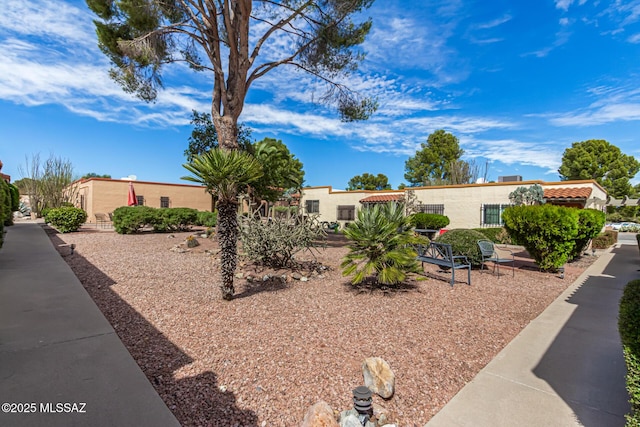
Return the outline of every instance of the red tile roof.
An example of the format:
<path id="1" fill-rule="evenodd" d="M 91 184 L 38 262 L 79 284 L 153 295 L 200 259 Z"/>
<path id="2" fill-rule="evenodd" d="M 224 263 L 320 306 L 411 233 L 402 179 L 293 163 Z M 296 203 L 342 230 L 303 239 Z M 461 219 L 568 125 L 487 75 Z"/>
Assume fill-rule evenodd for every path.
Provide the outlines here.
<path id="1" fill-rule="evenodd" d="M 384 203 L 394 201 L 399 201 L 403 200 L 403 194 L 387 194 L 383 195 L 379 195 L 369 196 L 359 201 L 361 203 Z"/>
<path id="2" fill-rule="evenodd" d="M 592 189 L 588 187 L 571 187 L 569 188 L 550 188 L 544 190 L 544 199 L 587 199 L 591 195 Z"/>

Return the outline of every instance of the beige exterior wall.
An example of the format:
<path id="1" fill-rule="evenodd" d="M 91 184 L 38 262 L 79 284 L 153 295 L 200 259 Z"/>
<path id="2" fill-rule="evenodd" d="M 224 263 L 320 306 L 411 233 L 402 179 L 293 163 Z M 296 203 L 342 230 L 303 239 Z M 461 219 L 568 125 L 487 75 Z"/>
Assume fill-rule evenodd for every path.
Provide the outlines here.
<path id="1" fill-rule="evenodd" d="M 585 207 L 604 210 L 607 196 L 606 191 L 594 181 L 572 181 L 554 182 L 532 181 L 519 181 L 513 182 L 423 187 L 407 188 L 407 190 L 414 190 L 417 202 L 426 205 L 444 205 L 444 213 L 450 220 L 449 228 L 482 228 L 483 206 L 489 204 L 509 205 L 509 194 L 519 187 L 540 184 L 544 189 L 551 188 L 573 188 L 590 187 L 592 191 Z M 357 211 L 363 206 L 358 202 L 368 196 L 390 194 L 404 194 L 403 190 L 381 191 L 348 191 L 334 190 L 328 187 L 310 187 L 303 190 L 301 205 L 305 210 L 307 200 L 319 200 L 319 221 L 337 221 L 337 205 L 354 205 Z M 343 226 L 345 221 L 339 221 Z"/>
<path id="2" fill-rule="evenodd" d="M 121 206 L 127 206 L 129 186 L 129 181 L 100 178 L 92 178 L 87 180 L 77 181 L 73 184 L 76 188 L 76 206 L 83 208 L 88 214 L 87 222 L 96 222 L 95 213 L 109 213 Z M 137 196 L 144 196 L 144 206 L 159 208 L 161 197 L 169 197 L 169 207 L 187 207 L 203 211 L 211 211 L 212 203 L 212 196 L 201 186 L 182 184 L 171 184 L 140 181 L 132 181 Z"/>

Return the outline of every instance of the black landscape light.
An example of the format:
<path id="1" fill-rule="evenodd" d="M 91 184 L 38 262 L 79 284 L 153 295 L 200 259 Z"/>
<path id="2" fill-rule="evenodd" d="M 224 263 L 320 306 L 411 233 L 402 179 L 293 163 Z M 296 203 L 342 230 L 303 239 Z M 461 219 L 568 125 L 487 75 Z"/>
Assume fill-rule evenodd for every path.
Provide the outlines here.
<path id="1" fill-rule="evenodd" d="M 370 418 L 372 414 L 372 394 L 368 387 L 364 386 L 359 386 L 353 390 L 353 394 L 354 408 L 358 413 L 358 418 L 362 425 L 364 426 Z"/>
<path id="2" fill-rule="evenodd" d="M 563 265 L 562 267 L 559 267 L 558 270 L 561 279 L 565 279 L 564 278 L 565 269 Z"/>

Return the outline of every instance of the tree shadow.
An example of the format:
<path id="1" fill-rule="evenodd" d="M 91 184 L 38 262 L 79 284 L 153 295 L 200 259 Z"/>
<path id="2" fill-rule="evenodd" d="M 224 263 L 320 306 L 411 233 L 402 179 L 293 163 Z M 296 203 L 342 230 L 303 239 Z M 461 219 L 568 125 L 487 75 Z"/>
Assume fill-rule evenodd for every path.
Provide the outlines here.
<path id="1" fill-rule="evenodd" d="M 393 285 L 386 285 L 378 283 L 372 276 L 357 284 L 354 284 L 350 282 L 343 282 L 343 286 L 347 292 L 358 294 L 375 294 L 377 293 L 386 296 L 392 296 L 396 294 L 411 292 L 420 292 L 419 287 L 415 284 L 407 282 L 404 282 Z"/>
<path id="2" fill-rule="evenodd" d="M 47 226 L 43 226 L 54 246 L 63 257 L 98 307 L 112 326 L 127 349 L 168 407 L 183 426 L 209 425 L 214 426 L 258 426 L 258 418 L 255 412 L 238 408 L 235 394 L 220 386 L 216 374 L 209 371 L 191 377 L 177 378 L 174 373 L 194 361 L 117 294 L 111 288 L 115 281 L 77 252 L 72 254 L 68 245 L 59 238 L 55 230 Z"/>
<path id="3" fill-rule="evenodd" d="M 626 369 L 617 324 L 619 301 L 628 279 L 633 277 L 628 252 L 624 250 L 619 252 L 607 266 L 601 275 L 588 277 L 565 301 L 577 306 L 533 371 L 536 376 L 547 382 L 572 410 L 581 424 L 586 427 L 613 426 L 625 426 L 624 416 L 630 409 L 625 384 L 625 375 Z"/>
<path id="4" fill-rule="evenodd" d="M 289 284 L 279 276 L 272 277 L 265 281 L 248 281 L 241 285 L 241 291 L 233 296 L 233 299 L 239 299 L 251 297 L 260 293 L 284 291 L 290 288 Z"/>

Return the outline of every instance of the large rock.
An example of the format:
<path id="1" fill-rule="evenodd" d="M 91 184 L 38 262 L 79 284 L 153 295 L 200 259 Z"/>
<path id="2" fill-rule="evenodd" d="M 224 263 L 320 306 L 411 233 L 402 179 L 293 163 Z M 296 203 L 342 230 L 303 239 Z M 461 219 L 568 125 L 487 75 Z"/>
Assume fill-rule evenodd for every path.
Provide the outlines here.
<path id="1" fill-rule="evenodd" d="M 340 427 L 362 427 L 362 425 L 360 421 L 357 416 L 357 415 L 350 414 L 340 420 Z"/>
<path id="2" fill-rule="evenodd" d="M 333 411 L 329 404 L 323 401 L 319 401 L 308 409 L 304 417 L 301 427 L 340 427 L 334 416 Z"/>
<path id="3" fill-rule="evenodd" d="M 377 394 L 383 398 L 387 399 L 393 396 L 395 384 L 395 375 L 386 361 L 379 357 L 371 357 L 364 360 L 362 366 L 364 379 L 364 383 L 372 392 Z"/>

